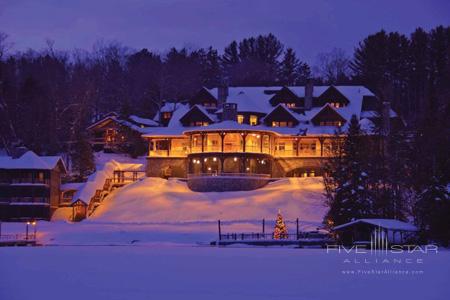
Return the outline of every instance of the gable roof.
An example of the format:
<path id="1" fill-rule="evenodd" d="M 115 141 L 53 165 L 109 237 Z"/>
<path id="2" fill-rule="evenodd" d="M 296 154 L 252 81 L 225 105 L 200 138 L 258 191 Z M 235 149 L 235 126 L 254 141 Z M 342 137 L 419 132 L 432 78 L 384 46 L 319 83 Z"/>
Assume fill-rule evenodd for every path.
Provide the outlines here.
<path id="1" fill-rule="evenodd" d="M 317 118 L 318 118 L 322 115 L 327 113 L 332 115 L 336 117 L 339 121 L 344 122 L 348 121 L 334 109 L 331 105 L 327 103 L 311 118 L 311 122 L 314 123 L 316 122 Z"/>
<path id="2" fill-rule="evenodd" d="M 204 116 L 205 119 L 212 123 L 214 121 L 213 119 L 203 107 L 199 105 L 193 105 L 191 109 L 184 114 L 179 120 L 181 123 L 185 123 L 186 120 L 191 116 L 197 112 Z"/>
<path id="3" fill-rule="evenodd" d="M 289 87 L 285 86 L 284 86 L 272 96 L 273 97 L 269 100 L 272 105 L 276 105 L 276 104 L 280 103 L 279 99 L 278 98 L 282 97 L 281 101 L 282 100 L 286 100 L 286 97 L 281 95 L 285 95 L 285 93 L 288 97 L 292 97 L 291 101 L 295 101 L 296 102 L 300 101 L 300 100 L 305 97 L 300 97 L 292 90 Z M 286 102 L 287 101 L 283 101 L 281 102 Z"/>
<path id="4" fill-rule="evenodd" d="M 23 169 L 46 170 L 52 170 L 57 167 L 58 163 L 61 167 L 63 172 L 66 174 L 67 170 L 63 160 L 60 156 L 39 156 L 32 151 L 28 151 L 18 158 L 6 157 L 0 157 L 0 169 Z"/>
<path id="5" fill-rule="evenodd" d="M 217 102 L 218 100 L 218 95 L 214 96 L 206 87 L 202 87 L 196 94 L 195 96 L 190 99 L 190 103 L 193 104 L 202 104 L 205 102 Z"/>
<path id="6" fill-rule="evenodd" d="M 268 121 L 266 120 L 271 120 L 275 113 L 281 113 L 285 115 L 290 117 L 290 120 L 285 119 L 287 120 L 285 121 L 292 121 L 296 123 L 296 125 L 299 121 L 292 111 L 286 107 L 285 106 L 284 104 L 278 104 L 271 112 L 264 117 L 264 122 Z"/>

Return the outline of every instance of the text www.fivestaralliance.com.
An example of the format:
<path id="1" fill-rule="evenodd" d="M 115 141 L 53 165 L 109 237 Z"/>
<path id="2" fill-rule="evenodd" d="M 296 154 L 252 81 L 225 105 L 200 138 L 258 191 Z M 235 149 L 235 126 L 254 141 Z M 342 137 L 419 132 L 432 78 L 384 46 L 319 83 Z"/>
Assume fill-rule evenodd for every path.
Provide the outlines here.
<path id="1" fill-rule="evenodd" d="M 356 269 L 354 270 L 343 270 L 340 272 L 344 275 L 401 275 L 412 276 L 423 275 L 425 271 L 421 270 L 409 270 L 387 269 Z"/>

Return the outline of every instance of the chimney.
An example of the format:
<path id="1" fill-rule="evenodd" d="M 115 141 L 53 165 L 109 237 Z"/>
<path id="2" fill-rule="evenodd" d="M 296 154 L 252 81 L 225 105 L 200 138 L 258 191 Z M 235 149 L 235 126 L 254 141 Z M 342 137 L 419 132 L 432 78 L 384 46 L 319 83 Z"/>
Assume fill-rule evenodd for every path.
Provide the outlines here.
<path id="1" fill-rule="evenodd" d="M 235 103 L 223 103 L 223 110 L 222 117 L 222 121 L 236 121 L 237 117 L 237 104 Z"/>
<path id="2" fill-rule="evenodd" d="M 384 101 L 382 104 L 382 126 L 383 134 L 387 136 L 390 132 L 390 102 Z"/>
<path id="3" fill-rule="evenodd" d="M 218 87 L 218 108 L 221 108 L 226 101 L 228 96 L 228 86 L 226 85 L 222 85 Z"/>
<path id="4" fill-rule="evenodd" d="M 312 79 L 308 79 L 306 82 L 305 89 L 305 110 L 309 110 L 312 108 L 313 98 L 313 94 L 314 84 Z"/>

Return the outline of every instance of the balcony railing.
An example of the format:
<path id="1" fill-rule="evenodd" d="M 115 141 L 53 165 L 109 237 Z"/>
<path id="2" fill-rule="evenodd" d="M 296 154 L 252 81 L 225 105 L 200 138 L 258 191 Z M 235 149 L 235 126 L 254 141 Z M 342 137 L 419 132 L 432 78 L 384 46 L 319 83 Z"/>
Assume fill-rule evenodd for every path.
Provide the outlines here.
<path id="1" fill-rule="evenodd" d="M 270 174 L 265 174 L 245 173 L 231 173 L 221 172 L 218 172 L 214 173 L 208 173 L 188 174 L 188 178 L 205 177 L 219 177 L 217 176 L 224 177 L 251 177 L 266 178 L 270 178 Z"/>

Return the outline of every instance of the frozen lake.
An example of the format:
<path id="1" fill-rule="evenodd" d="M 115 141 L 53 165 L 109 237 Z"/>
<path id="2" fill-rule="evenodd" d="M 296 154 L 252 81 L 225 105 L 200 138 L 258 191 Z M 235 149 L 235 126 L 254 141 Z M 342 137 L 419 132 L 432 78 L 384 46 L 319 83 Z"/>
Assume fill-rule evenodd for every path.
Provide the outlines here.
<path id="1" fill-rule="evenodd" d="M 0 299 L 10 300 L 37 299 L 63 299 L 67 300 L 92 299 L 294 299 L 428 299 L 450 299 L 450 251 L 441 251 L 437 254 L 390 254 L 379 259 L 390 259 L 390 263 L 377 264 L 373 260 L 369 263 L 344 262 L 345 259 L 374 259 L 378 256 L 367 255 L 328 253 L 323 249 L 264 248 L 222 248 L 181 245 L 154 244 L 150 245 L 120 246 L 55 246 L 16 248 L 0 248 Z M 386 275 L 366 274 L 342 274 L 347 270 L 386 270 L 384 269 L 417 271 L 421 274 L 390 274 Z M 401 259 L 402 263 L 392 263 L 392 258 Z M 405 263 L 407 258 L 414 263 Z M 417 263 L 417 259 L 421 259 L 423 263 Z"/>

